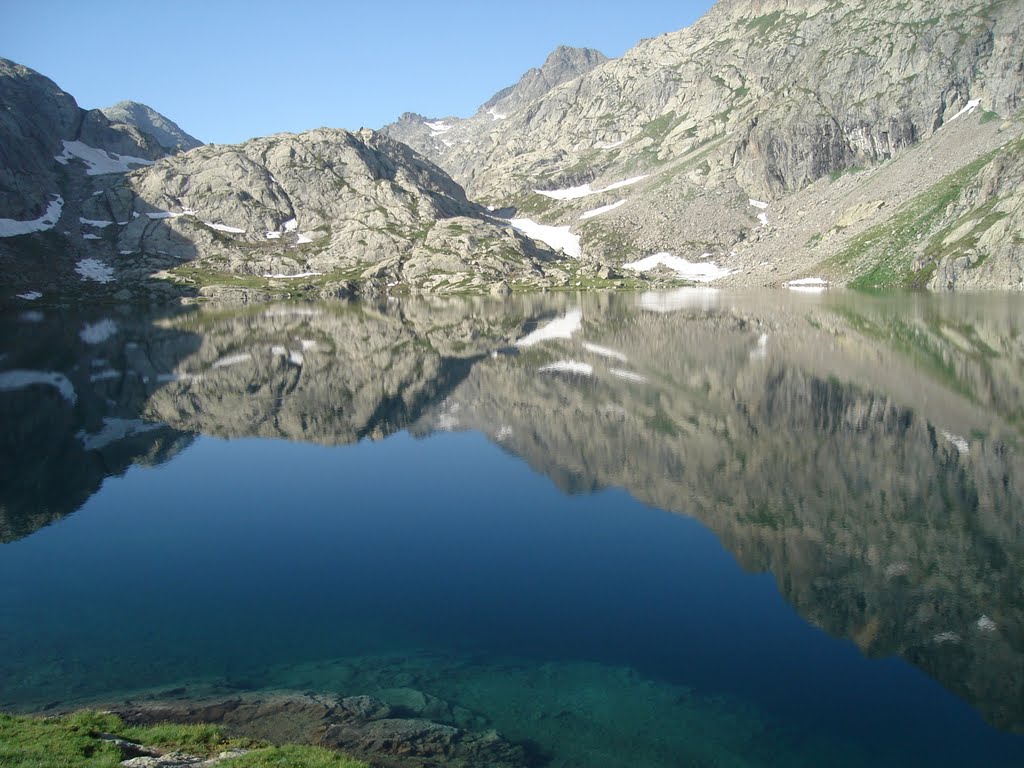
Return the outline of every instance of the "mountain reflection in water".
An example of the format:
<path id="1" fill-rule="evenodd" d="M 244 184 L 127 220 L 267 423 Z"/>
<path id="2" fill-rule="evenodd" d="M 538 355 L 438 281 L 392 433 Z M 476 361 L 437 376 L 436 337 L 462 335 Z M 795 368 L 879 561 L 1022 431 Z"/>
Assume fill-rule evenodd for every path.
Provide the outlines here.
<path id="1" fill-rule="evenodd" d="M 652 507 L 693 517 L 713 532 L 747 572 L 767 572 L 804 620 L 855 643 L 867 657 L 900 656 L 964 699 L 1000 729 L 1024 733 L 1024 462 L 1020 453 L 1024 412 L 1024 301 L 1015 297 L 864 296 L 839 292 L 818 296 L 683 289 L 666 294 L 529 296 L 500 299 L 413 298 L 379 304 L 285 305 L 197 310 L 172 316 L 140 317 L 127 313 L 82 317 L 25 315 L 6 319 L 0 361 L 0 540 L 11 542 L 76 511 L 110 478 L 135 465 L 158 465 L 179 455 L 197 436 L 277 438 L 331 446 L 383 439 L 403 429 L 418 437 L 446 431 L 477 430 L 572 495 L 617 487 Z"/>

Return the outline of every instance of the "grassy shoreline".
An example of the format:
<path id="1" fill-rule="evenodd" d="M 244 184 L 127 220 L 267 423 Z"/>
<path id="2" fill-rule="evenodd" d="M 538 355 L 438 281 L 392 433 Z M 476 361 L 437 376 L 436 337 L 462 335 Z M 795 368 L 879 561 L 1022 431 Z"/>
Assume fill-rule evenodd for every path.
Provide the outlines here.
<path id="1" fill-rule="evenodd" d="M 326 748 L 304 745 L 273 746 L 253 739 L 229 738 L 220 726 L 207 724 L 187 725 L 169 723 L 144 726 L 128 726 L 118 715 L 92 710 L 82 710 L 71 714 L 49 717 L 0 713 L 0 768 L 113 768 L 132 756 L 132 745 L 152 749 L 161 754 L 177 752 L 209 759 L 218 759 L 216 765 L 230 768 L 368 768 L 367 764 Z"/>

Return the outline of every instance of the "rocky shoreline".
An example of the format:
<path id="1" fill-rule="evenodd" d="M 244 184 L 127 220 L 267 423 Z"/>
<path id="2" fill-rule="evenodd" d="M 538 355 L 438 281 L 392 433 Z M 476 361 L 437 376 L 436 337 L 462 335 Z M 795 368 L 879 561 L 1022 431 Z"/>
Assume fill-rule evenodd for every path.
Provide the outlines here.
<path id="1" fill-rule="evenodd" d="M 128 726 L 150 726 L 164 723 L 220 725 L 227 737 L 256 739 L 276 746 L 295 744 L 325 747 L 384 768 L 424 768 L 441 765 L 463 768 L 486 765 L 495 768 L 525 768 L 537 761 L 526 746 L 514 744 L 496 731 L 479 727 L 481 717 L 417 690 L 394 691 L 391 704 L 367 695 L 345 696 L 285 691 L 234 696 L 190 699 L 159 699 L 104 705 L 104 709 L 121 718 Z M 175 752 L 162 755 L 135 753 L 122 764 L 133 768 L 171 768 L 199 764 L 196 757 Z M 234 757 L 237 753 L 225 753 L 220 759 Z"/>

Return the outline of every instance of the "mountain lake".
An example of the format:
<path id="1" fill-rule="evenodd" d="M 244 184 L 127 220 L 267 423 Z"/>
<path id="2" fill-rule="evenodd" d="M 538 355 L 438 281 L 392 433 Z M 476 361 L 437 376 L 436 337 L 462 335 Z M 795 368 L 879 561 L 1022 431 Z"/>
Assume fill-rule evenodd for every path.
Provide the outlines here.
<path id="1" fill-rule="evenodd" d="M 698 287 L 651 293 L 395 298 L 375 302 L 206 307 L 158 314 L 111 306 L 90 312 L 33 304 L 0 320 L 0 710 L 50 712 L 175 692 L 188 697 L 285 690 L 432 702 L 431 718 L 476 730 L 495 729 L 547 766 L 1021 766 L 1024 754 L 1024 297 L 1005 295 L 868 295 L 845 291 L 731 292 Z"/>

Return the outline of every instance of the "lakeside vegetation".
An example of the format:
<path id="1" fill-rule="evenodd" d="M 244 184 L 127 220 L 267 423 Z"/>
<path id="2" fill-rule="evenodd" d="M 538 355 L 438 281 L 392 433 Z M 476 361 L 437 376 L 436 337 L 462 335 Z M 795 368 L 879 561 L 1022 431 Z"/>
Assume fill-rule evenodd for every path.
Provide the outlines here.
<path id="1" fill-rule="evenodd" d="M 369 768 L 366 764 L 330 750 L 319 747 L 300 745 L 273 746 L 250 739 L 230 738 L 219 726 L 207 724 L 160 724 L 148 726 L 129 726 L 114 714 L 87 710 L 66 715 L 48 718 L 0 713 L 0 768 L 115 768 L 126 758 L 122 749 L 111 737 L 158 750 L 163 753 L 176 751 L 203 757 L 215 757 L 224 752 L 247 750 L 244 754 L 228 757 L 216 764 L 229 768 Z"/>

